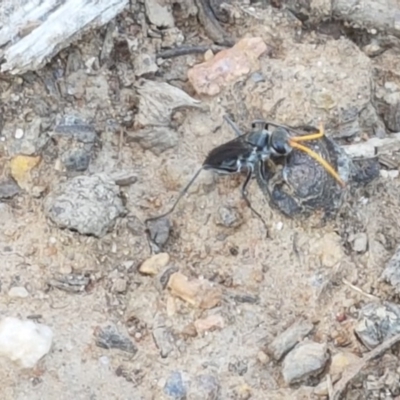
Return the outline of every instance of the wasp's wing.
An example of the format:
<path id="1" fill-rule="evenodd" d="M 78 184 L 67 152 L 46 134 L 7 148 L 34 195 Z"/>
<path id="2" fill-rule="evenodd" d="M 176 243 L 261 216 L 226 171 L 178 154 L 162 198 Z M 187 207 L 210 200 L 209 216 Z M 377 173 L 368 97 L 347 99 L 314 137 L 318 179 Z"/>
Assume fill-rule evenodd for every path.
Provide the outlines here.
<path id="1" fill-rule="evenodd" d="M 238 160 L 242 160 L 248 158 L 252 152 L 253 148 L 247 144 L 244 140 L 243 136 L 236 139 L 232 140 L 217 147 L 210 151 L 203 164 L 203 169 L 211 169 L 223 172 L 232 173 L 238 171 Z"/>

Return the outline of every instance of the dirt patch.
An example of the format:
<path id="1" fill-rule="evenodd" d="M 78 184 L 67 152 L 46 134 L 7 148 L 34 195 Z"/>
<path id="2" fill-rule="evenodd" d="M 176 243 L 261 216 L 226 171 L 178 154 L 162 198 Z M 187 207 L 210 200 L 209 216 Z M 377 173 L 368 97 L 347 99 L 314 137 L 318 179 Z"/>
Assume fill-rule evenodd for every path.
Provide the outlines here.
<path id="1" fill-rule="evenodd" d="M 187 78 L 188 68 L 204 60 L 203 53 L 157 60 L 155 53 L 179 45 L 214 47 L 197 21 L 195 4 L 174 5 L 172 26 L 157 27 L 147 19 L 144 4 L 134 4 L 116 19 L 112 51 L 106 61 L 98 61 L 107 28 L 89 34 L 57 56 L 40 71 L 1 80 L 0 144 L 2 179 L 10 178 L 10 160 L 17 156 L 40 157 L 40 163 L 28 171 L 23 167 L 18 183 L 6 181 L 1 207 L 0 250 L 1 314 L 33 318 L 53 328 L 54 348 L 34 370 L 21 371 L 2 360 L 1 379 L 4 399 L 181 399 L 293 399 L 327 397 L 327 390 L 316 393 L 315 388 L 326 379 L 330 356 L 346 350 L 360 355 L 367 351 L 353 333 L 361 308 L 372 299 L 367 294 L 381 300 L 397 300 L 395 290 L 379 280 L 385 265 L 400 242 L 398 213 L 400 193 L 399 178 L 382 177 L 356 191 L 335 220 L 318 227 L 311 221 L 288 219 L 271 207 L 254 180 L 249 189 L 250 201 L 268 223 L 271 238 L 265 239 L 265 228 L 240 198 L 241 177 L 218 177 L 205 171 L 169 218 L 172 231 L 163 250 L 169 254 L 168 265 L 140 272 L 140 264 L 151 256 L 142 220 L 167 210 L 211 150 L 235 136 L 222 118 L 228 112 L 245 131 L 253 118 L 266 118 L 290 125 L 325 123 L 327 135 L 343 144 L 398 131 L 398 99 L 400 85 L 396 70 L 398 55 L 394 48 L 372 58 L 346 36 L 335 37 L 304 28 L 300 20 L 286 9 L 230 4 L 224 28 L 230 37 L 260 37 L 270 50 L 259 58 L 259 69 L 224 87 L 216 96 L 197 96 Z M 110 175 L 113 196 L 117 195 L 118 211 L 108 215 L 92 237 L 56 226 L 47 216 L 45 204 L 57 188 L 69 186 L 82 175 Z M 269 350 L 271 342 L 302 317 L 314 326 L 307 339 L 318 343 L 300 345 L 322 352 L 314 374 L 301 376 L 300 383 L 285 382 L 282 365 Z M 394 398 L 400 393 L 398 350 L 371 365 L 350 382 L 347 398 Z M 143 79 L 177 87 L 199 102 L 185 97 L 185 108 L 161 110 L 166 124 L 158 126 L 156 110 L 143 119 Z M 11 287 L 25 287 L 29 297 L 14 297 Z M 394 152 L 389 159 L 398 168 L 399 154 Z M 87 233 L 80 224 L 60 224 Z M 66 203 L 81 195 L 77 192 L 62 199 Z M 101 197 L 96 187 L 86 196 Z M 140 53 L 142 68 L 133 68 Z"/>

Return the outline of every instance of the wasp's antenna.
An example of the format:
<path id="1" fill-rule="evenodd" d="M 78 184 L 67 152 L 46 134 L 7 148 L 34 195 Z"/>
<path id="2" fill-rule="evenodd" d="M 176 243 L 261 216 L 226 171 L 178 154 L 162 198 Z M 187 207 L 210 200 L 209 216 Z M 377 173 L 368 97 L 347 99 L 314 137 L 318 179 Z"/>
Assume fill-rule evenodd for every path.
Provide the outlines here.
<path id="1" fill-rule="evenodd" d="M 325 135 L 324 130 L 322 122 L 319 127 L 319 131 L 316 133 L 307 135 L 292 137 L 289 140 L 289 142 L 292 147 L 302 151 L 306 153 L 313 158 L 324 167 L 329 174 L 344 188 L 346 185 L 339 175 L 331 165 L 324 159 L 318 154 L 309 148 L 298 143 L 298 142 L 302 142 L 316 140 L 321 138 Z"/>
<path id="2" fill-rule="evenodd" d="M 318 154 L 309 148 L 298 143 L 293 141 L 290 138 L 289 143 L 289 144 L 294 148 L 304 152 L 307 154 L 323 166 L 328 173 L 344 188 L 346 185 L 339 175 L 331 165 L 323 158 Z"/>
<path id="3" fill-rule="evenodd" d="M 161 215 L 155 217 L 151 217 L 145 220 L 145 221 L 146 226 L 148 222 L 157 220 L 165 217 L 172 213 L 181 199 L 187 192 L 190 187 L 194 182 L 204 168 L 202 166 L 195 174 L 184 188 L 180 193 L 174 203 L 172 207 L 165 213 Z"/>
<path id="4" fill-rule="evenodd" d="M 224 115 L 224 117 L 223 117 L 225 120 L 233 130 L 236 134 L 239 137 L 243 135 L 243 134 L 239 128 L 235 123 L 228 115 Z"/>

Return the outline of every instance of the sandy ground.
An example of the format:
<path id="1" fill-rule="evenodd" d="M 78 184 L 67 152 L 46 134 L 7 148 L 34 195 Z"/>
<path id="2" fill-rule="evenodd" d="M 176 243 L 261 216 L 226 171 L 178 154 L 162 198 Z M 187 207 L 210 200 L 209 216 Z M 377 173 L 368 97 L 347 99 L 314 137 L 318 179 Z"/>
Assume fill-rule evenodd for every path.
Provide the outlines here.
<path id="1" fill-rule="evenodd" d="M 32 173 L 32 184 L 11 200 L 1 203 L 0 253 L 1 314 L 33 318 L 51 327 L 55 333 L 53 349 L 34 370 L 23 371 L 4 360 L 0 372 L 2 399 L 169 399 L 164 388 L 171 374 L 180 371 L 189 399 L 285 399 L 318 398 L 312 388 L 318 381 L 288 387 L 281 377 L 282 363 L 272 360 L 267 349 L 272 340 L 301 316 L 316 324 L 311 339 L 327 345 L 332 355 L 345 348 L 357 354 L 365 351 L 352 332 L 360 307 L 370 299 L 346 285 L 343 280 L 382 300 L 395 299 L 390 289 L 378 280 L 383 269 L 400 240 L 398 213 L 400 193 L 398 179 L 381 178 L 359 191 L 339 217 L 322 228 L 316 228 L 308 221 L 289 220 L 270 207 L 254 181 L 250 187 L 249 195 L 255 208 L 261 211 L 270 228 L 272 239 L 266 239 L 264 226 L 248 209 L 240 196 L 241 178 L 219 177 L 205 172 L 170 217 L 174 232 L 164 250 L 170 254 L 170 264 L 191 279 L 206 279 L 224 292 L 218 306 L 207 311 L 194 307 L 161 289 L 157 277 L 142 276 L 136 268 L 151 255 L 141 223 L 147 217 L 166 210 L 212 148 L 233 138 L 233 133 L 221 118 L 228 110 L 244 130 L 253 118 L 267 116 L 279 99 L 284 98 L 272 119 L 289 124 L 326 122 L 329 136 L 340 137 L 340 121 L 347 110 L 354 108 L 359 116 L 360 133 L 372 136 L 371 124 L 366 116 L 374 96 L 372 80 L 380 77 L 396 63 L 396 55 L 389 52 L 371 60 L 349 39 L 303 32 L 294 18 L 271 8 L 258 12 L 256 19 L 243 12 L 241 22 L 231 28 L 237 36 L 259 36 L 275 49 L 273 56 L 261 56 L 259 73 L 265 78 L 259 83 L 249 75 L 212 97 L 199 97 L 205 109 L 180 110 L 175 118 L 178 143 L 159 155 L 131 141 L 119 131 L 131 132 L 137 103 L 132 62 L 136 53 L 127 51 L 123 38 L 127 36 L 152 52 L 158 40 L 142 36 L 134 14 L 128 11 L 116 22 L 126 36 L 116 37 L 115 64 L 88 74 L 84 66 L 91 57 L 96 56 L 103 32 L 95 32 L 63 52 L 41 71 L 7 82 L 1 80 L 4 158 L 0 162 L 5 176 L 16 129 L 39 117 L 49 131 L 62 115 L 76 114 L 96 128 L 101 145 L 95 147 L 89 168 L 85 173 L 128 171 L 136 176 L 136 183 L 122 187 L 128 213 L 118 220 L 112 231 L 100 239 L 60 229 L 47 219 L 43 210 L 44 197 L 59 183 L 72 176 L 56 169 L 60 149 L 58 143 L 49 143 L 42 152 L 43 161 Z M 164 61 L 153 80 L 170 82 L 195 96 L 186 78 L 187 68 L 203 58 L 191 55 Z M 96 346 L 96 331 L 111 324 L 136 344 L 137 354 Z M 49 281 L 58 275 L 86 274 L 92 281 L 82 293 L 72 293 L 49 286 Z M 396 398 L 383 388 L 370 391 L 363 380 L 383 371 L 376 368 L 374 373 L 368 370 L 350 389 L 346 398 Z M 187 325 L 210 315 L 222 316 L 223 328 L 193 337 L 184 333 Z M 172 349 L 163 359 L 152 335 L 159 326 Z M 368 243 L 366 251 L 359 254 L 352 249 L 351 237 L 366 232 Z M 236 213 L 237 222 L 233 228 L 221 225 L 220 218 L 223 206 Z M 64 73 L 66 62 L 74 50 L 81 64 L 74 72 Z M 30 294 L 27 298 L 11 298 L 8 293 L 11 286 L 24 286 Z M 197 25 L 193 19 L 178 26 L 187 37 Z M 60 73 L 58 94 L 50 92 L 51 80 Z M 246 295 L 248 300 L 238 301 L 237 295 Z M 204 385 L 199 384 L 199 376 L 206 376 Z M 138 325 L 129 331 L 133 319 Z"/>

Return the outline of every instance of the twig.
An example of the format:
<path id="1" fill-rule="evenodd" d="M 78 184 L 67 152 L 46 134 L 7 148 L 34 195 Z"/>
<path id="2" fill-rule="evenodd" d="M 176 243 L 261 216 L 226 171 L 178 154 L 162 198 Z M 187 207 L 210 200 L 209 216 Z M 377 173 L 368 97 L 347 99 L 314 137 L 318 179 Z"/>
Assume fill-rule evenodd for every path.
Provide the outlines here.
<path id="1" fill-rule="evenodd" d="M 328 391 L 328 397 L 330 400 L 333 399 L 333 387 L 332 380 L 330 374 L 328 374 L 326 378 Z"/>
<path id="2" fill-rule="evenodd" d="M 397 334 L 384 342 L 373 350 L 368 353 L 358 362 L 352 365 L 345 371 L 343 376 L 337 383 L 334 388 L 334 391 L 331 400 L 342 400 L 342 395 L 350 381 L 354 379 L 368 363 L 370 361 L 377 357 L 381 356 L 385 351 L 389 349 L 400 341 L 400 334 Z"/>
<path id="3" fill-rule="evenodd" d="M 216 54 L 227 47 L 221 46 L 210 46 L 204 45 L 202 46 L 182 46 L 160 52 L 157 54 L 157 58 L 161 58 L 166 59 L 171 58 L 193 54 L 202 54 L 209 50 Z"/>
<path id="4" fill-rule="evenodd" d="M 373 295 L 367 293 L 362 290 L 356 286 L 350 283 L 350 282 L 343 278 L 343 280 L 342 280 L 344 284 L 353 290 L 367 297 L 372 300 L 376 301 L 380 301 L 381 300 L 377 297 Z"/>
<path id="5" fill-rule="evenodd" d="M 198 17 L 200 22 L 203 26 L 208 37 L 218 44 L 222 45 L 233 46 L 235 42 L 223 29 L 216 18 L 209 4 L 206 0 L 195 0 L 195 3 L 198 9 Z"/>

